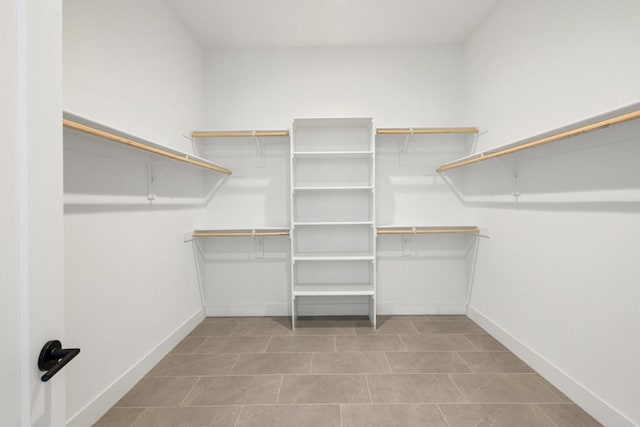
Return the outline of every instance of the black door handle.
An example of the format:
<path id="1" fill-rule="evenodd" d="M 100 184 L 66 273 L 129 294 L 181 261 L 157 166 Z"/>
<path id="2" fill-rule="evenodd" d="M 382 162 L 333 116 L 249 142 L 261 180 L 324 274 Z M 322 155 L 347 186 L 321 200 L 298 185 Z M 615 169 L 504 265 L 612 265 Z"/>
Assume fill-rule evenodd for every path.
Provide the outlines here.
<path id="1" fill-rule="evenodd" d="M 80 353 L 80 348 L 66 349 L 62 349 L 61 342 L 57 340 L 51 340 L 44 345 L 40 353 L 38 361 L 38 368 L 42 371 L 47 371 L 41 378 L 42 382 L 46 382 L 50 379 L 69 362 Z"/>

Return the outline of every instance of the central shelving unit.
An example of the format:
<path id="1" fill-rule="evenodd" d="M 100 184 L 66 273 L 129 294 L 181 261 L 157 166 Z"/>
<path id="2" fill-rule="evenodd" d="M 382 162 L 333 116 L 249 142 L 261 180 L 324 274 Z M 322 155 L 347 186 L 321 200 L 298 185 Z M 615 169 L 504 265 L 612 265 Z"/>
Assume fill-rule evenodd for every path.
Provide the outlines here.
<path id="1" fill-rule="evenodd" d="M 366 297 L 369 305 L 369 318 L 374 329 L 376 324 L 375 195 L 375 150 L 373 120 L 369 118 L 343 118 L 339 119 L 294 119 L 291 141 L 291 273 L 292 325 L 295 330 L 298 307 L 301 298 L 336 297 Z"/>

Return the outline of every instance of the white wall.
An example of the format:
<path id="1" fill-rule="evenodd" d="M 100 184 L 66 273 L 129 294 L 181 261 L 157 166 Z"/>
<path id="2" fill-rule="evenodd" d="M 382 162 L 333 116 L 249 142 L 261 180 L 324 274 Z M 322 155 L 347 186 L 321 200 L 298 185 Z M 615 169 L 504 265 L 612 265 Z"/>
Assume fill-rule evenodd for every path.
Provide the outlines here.
<path id="1" fill-rule="evenodd" d="M 207 96 L 206 101 L 206 126 L 218 129 L 287 129 L 295 117 L 374 117 L 377 127 L 406 126 L 452 125 L 461 124 L 462 80 L 462 50 L 460 46 L 411 48 L 391 47 L 317 48 L 276 48 L 208 49 L 206 53 Z"/>
<path id="2" fill-rule="evenodd" d="M 189 151 L 192 145 L 181 135 L 188 135 L 201 124 L 204 113 L 203 67 L 204 53 L 201 47 L 162 1 L 144 0 L 134 2 L 101 0 L 94 1 L 64 0 L 64 109 L 148 140 Z"/>
<path id="3" fill-rule="evenodd" d="M 463 71 L 462 46 L 432 47 L 272 48 L 208 49 L 206 53 L 206 128 L 215 129 L 289 129 L 295 117 L 373 117 L 379 127 L 461 126 Z M 382 137 L 377 144 L 377 216 L 379 224 L 440 224 L 444 221 L 458 225 L 466 220 L 461 203 L 433 172 L 439 162 L 464 154 L 469 145 L 459 138 L 414 138 L 405 162 L 398 155 L 404 138 Z M 466 300 L 465 253 L 469 242 L 465 239 L 413 239 L 405 253 L 398 237 L 379 238 L 381 258 L 378 265 L 379 313 L 463 312 Z M 251 140 L 212 140 L 204 142 L 205 152 L 231 168 L 234 173 L 207 206 L 205 223 L 216 227 L 283 226 L 289 223 L 288 147 L 263 139 L 268 154 L 264 167 L 258 167 L 255 148 Z M 265 258 L 256 258 L 252 241 L 237 243 L 209 240 L 204 248 L 207 252 L 207 304 L 211 314 L 288 314 L 288 273 L 279 265 L 288 263 L 280 239 L 265 244 Z M 338 314 L 339 306 L 328 303 L 326 314 Z M 246 294 L 258 282 L 264 292 Z M 415 304 L 417 299 L 432 302 L 428 304 Z"/>
<path id="4" fill-rule="evenodd" d="M 520 157 L 522 201 L 528 197 L 536 203 L 522 203 L 516 211 L 510 193 L 515 189 L 506 170 L 515 167 L 513 160 L 505 160 L 505 170 L 492 161 L 452 174 L 469 196 L 474 195 L 475 214 L 482 225 L 490 227 L 492 239 L 481 241 L 470 314 L 606 426 L 628 426 L 640 423 L 638 384 L 640 369 L 635 361 L 640 353 L 638 303 L 640 275 L 636 267 L 640 232 L 637 166 L 640 155 L 637 125 L 591 134 L 584 143 L 567 140 Z M 490 131 L 480 139 L 480 148 L 497 146 L 640 100 L 640 61 L 635 53 L 640 35 L 640 3 L 632 1 L 502 1 L 466 45 L 466 121 Z"/>
<path id="5" fill-rule="evenodd" d="M 192 229 L 203 211 L 195 202 L 203 200 L 205 179 L 198 169 L 156 158 L 152 160 L 158 174 L 155 203 L 147 201 L 147 169 L 151 163 L 150 155 L 65 129 L 65 230 L 66 328 L 67 341 L 82 348 L 82 353 L 67 369 L 67 418 L 71 426 L 91 425 L 168 351 L 203 316 L 191 243 L 183 243 L 183 233 Z M 161 1 L 64 1 L 64 109 L 138 136 L 184 150 L 190 150 L 190 143 L 181 136 L 203 125 L 203 51 Z"/>

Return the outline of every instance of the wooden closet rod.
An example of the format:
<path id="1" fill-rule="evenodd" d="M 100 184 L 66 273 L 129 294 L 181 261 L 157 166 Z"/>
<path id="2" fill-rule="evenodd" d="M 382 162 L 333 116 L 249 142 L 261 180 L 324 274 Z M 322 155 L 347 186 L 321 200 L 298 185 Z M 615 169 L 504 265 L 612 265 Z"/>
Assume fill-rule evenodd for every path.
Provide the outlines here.
<path id="1" fill-rule="evenodd" d="M 197 131 L 193 132 L 191 136 L 195 138 L 200 137 L 251 137 L 255 136 L 260 137 L 285 137 L 289 136 L 289 131 L 271 131 L 249 132 L 245 131 L 233 132 L 221 132 Z"/>
<path id="2" fill-rule="evenodd" d="M 256 233 L 248 232 L 197 232 L 193 233 L 193 237 L 242 237 L 265 236 L 287 236 L 291 233 L 288 231 L 275 231 L 271 232 L 254 232 Z"/>
<path id="3" fill-rule="evenodd" d="M 490 159 L 499 157 L 559 140 L 598 130 L 614 125 L 640 118 L 640 110 L 595 123 L 532 141 L 527 143 L 485 154 L 480 153 L 478 157 L 474 157 L 469 159 L 463 160 L 442 166 L 435 171 L 442 172 L 470 164 Z"/>
<path id="4" fill-rule="evenodd" d="M 231 171 L 225 168 L 205 163 L 195 159 L 191 158 L 188 154 L 180 155 L 126 138 L 68 120 L 69 119 L 63 119 L 63 124 L 64 126 L 96 136 L 136 148 L 176 160 L 208 169 L 229 175 L 232 175 Z"/>
<path id="5" fill-rule="evenodd" d="M 418 229 L 414 230 L 378 230 L 376 234 L 391 234 L 395 235 L 406 234 L 431 234 L 454 233 L 479 233 L 480 230 L 477 228 L 472 228 L 470 229 L 428 229 L 422 230 Z"/>
<path id="6" fill-rule="evenodd" d="M 477 128 L 443 128 L 439 129 L 435 128 L 397 129 L 384 129 L 380 128 L 376 130 L 376 133 L 381 135 L 400 134 L 470 134 L 479 132 Z"/>

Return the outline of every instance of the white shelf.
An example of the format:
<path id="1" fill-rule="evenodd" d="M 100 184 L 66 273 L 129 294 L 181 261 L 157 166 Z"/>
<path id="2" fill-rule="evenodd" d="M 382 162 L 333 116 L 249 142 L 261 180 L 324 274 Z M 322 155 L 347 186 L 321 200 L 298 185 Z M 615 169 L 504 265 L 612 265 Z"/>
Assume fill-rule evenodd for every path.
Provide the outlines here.
<path id="1" fill-rule="evenodd" d="M 293 187 L 293 191 L 349 191 L 353 191 L 372 190 L 374 186 L 305 186 L 303 187 Z"/>
<path id="2" fill-rule="evenodd" d="M 368 283 L 298 283 L 293 291 L 295 296 L 374 296 L 374 290 L 372 284 Z"/>
<path id="3" fill-rule="evenodd" d="M 231 171 L 219 164 L 198 156 L 163 145 L 146 140 L 121 131 L 75 114 L 63 110 L 63 122 L 64 126 L 78 132 L 83 132 L 107 140 L 161 156 L 170 158 L 185 163 L 230 175 Z"/>
<path id="4" fill-rule="evenodd" d="M 450 230 L 448 229 L 460 230 L 475 229 L 479 227 L 475 225 L 379 225 L 375 227 L 379 230 L 410 230 L 414 229 L 421 230 Z"/>
<path id="5" fill-rule="evenodd" d="M 532 137 L 459 158 L 442 164 L 436 171 L 441 172 L 458 167 L 474 164 L 486 160 L 492 159 L 506 155 L 512 155 L 518 152 L 558 141 L 571 141 L 572 145 L 585 140 L 590 133 L 622 123 L 634 122 L 636 127 L 640 124 L 640 102 L 628 106 L 573 123 Z"/>
<path id="6" fill-rule="evenodd" d="M 364 252 L 325 252 L 321 253 L 313 253 L 297 254 L 293 255 L 293 260 L 296 261 L 374 261 L 375 257 L 373 254 Z"/>
<path id="7" fill-rule="evenodd" d="M 373 151 L 306 151 L 299 151 L 293 153 L 293 157 L 296 158 L 324 159 L 329 158 L 367 158 L 373 156 Z"/>
<path id="8" fill-rule="evenodd" d="M 325 226 L 348 225 L 373 225 L 373 221 L 310 221 L 306 222 L 294 222 L 293 225 L 296 226 Z"/>
<path id="9" fill-rule="evenodd" d="M 258 227 L 250 228 L 252 227 L 242 228 L 214 228 L 205 226 L 194 229 L 193 234 L 194 237 L 222 237 L 229 236 L 227 237 L 242 236 L 284 236 L 290 233 L 290 227 Z"/>

